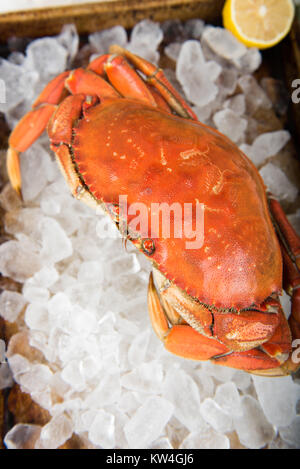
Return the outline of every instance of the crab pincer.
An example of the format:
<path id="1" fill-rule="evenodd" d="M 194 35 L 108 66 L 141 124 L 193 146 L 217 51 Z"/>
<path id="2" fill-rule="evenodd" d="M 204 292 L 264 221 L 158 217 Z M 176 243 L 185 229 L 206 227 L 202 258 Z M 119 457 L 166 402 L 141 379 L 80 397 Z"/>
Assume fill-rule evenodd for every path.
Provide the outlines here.
<path id="1" fill-rule="evenodd" d="M 293 362 L 293 341 L 300 338 L 300 240 L 285 216 L 278 202 L 266 193 L 262 179 L 252 162 L 227 138 L 215 130 L 200 123 L 191 108 L 167 80 L 162 70 L 145 60 L 118 46 L 112 46 L 110 53 L 97 58 L 86 67 L 62 73 L 48 84 L 34 103 L 32 110 L 23 117 L 10 136 L 7 157 L 8 173 L 13 186 L 21 196 L 20 155 L 47 129 L 51 147 L 73 195 L 94 208 L 101 207 L 119 227 L 127 225 L 126 236 L 153 264 L 148 291 L 148 309 L 154 330 L 169 351 L 188 359 L 210 360 L 214 363 L 268 376 L 283 376 L 296 370 L 300 365 Z M 155 206 L 156 213 L 168 206 L 172 229 L 178 221 L 183 222 L 184 209 L 175 214 L 175 208 L 199 202 L 204 206 L 202 244 L 187 248 L 190 237 L 184 230 L 178 237 L 173 229 L 168 237 L 153 221 L 151 210 Z M 121 210 L 120 197 L 126 195 L 128 207 L 138 202 L 147 208 L 140 214 L 139 221 L 146 229 L 132 229 L 133 212 Z M 292 315 L 286 319 L 279 301 L 282 287 L 292 296 Z M 196 214 L 192 214 L 191 226 L 197 226 Z"/>

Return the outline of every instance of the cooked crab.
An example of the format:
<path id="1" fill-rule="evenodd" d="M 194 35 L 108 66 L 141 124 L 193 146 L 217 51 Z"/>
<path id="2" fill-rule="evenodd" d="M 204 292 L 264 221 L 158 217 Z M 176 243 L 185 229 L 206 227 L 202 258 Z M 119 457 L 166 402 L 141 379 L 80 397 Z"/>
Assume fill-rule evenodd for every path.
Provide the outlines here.
<path id="1" fill-rule="evenodd" d="M 21 195 L 21 178 L 19 166 L 19 154 L 27 149 L 47 127 L 50 144 L 73 195 L 94 207 L 101 206 L 119 226 L 125 223 L 128 228 L 134 216 L 128 212 L 120 214 L 119 195 L 126 195 L 129 204 L 142 203 L 149 209 L 140 214 L 140 221 L 151 227 L 151 231 L 127 229 L 126 236 L 152 261 L 154 274 L 150 276 L 148 299 L 150 317 L 155 331 L 168 350 L 183 357 L 196 360 L 210 360 L 215 363 L 270 376 L 285 375 L 297 369 L 292 348 L 293 339 L 300 339 L 300 279 L 299 270 L 300 240 L 288 222 L 279 204 L 271 195 L 267 196 L 262 179 L 251 161 L 227 138 L 215 130 L 200 123 L 188 105 L 166 79 L 162 71 L 143 59 L 115 45 L 110 54 L 94 59 L 87 68 L 64 72 L 49 83 L 34 103 L 32 110 L 23 117 L 10 136 L 7 158 L 8 173 L 13 186 Z M 179 204 L 201 202 L 204 207 L 204 241 L 200 248 L 186 249 L 187 236 L 163 236 L 160 230 L 151 225 L 150 208 L 152 203 Z M 292 312 L 288 322 L 279 303 L 284 271 L 283 286 L 292 298 Z M 174 229 L 176 215 L 171 220 Z"/>

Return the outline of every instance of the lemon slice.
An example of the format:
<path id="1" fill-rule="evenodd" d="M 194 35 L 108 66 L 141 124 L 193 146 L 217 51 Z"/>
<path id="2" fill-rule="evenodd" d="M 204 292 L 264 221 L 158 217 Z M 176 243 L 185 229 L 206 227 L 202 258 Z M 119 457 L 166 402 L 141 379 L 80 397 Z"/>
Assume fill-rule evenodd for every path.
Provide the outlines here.
<path id="1" fill-rule="evenodd" d="M 292 0 L 226 0 L 223 12 L 223 20 L 225 28 L 232 32 L 242 43 L 249 47 L 256 47 L 260 49 L 270 48 L 280 42 L 288 33 L 292 24 L 295 12 L 294 4 Z"/>

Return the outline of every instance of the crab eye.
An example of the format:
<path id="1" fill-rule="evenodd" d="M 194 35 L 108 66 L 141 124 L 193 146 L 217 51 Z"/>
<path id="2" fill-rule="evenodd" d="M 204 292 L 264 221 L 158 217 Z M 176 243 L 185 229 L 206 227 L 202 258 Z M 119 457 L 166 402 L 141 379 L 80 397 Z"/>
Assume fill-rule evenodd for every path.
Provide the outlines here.
<path id="1" fill-rule="evenodd" d="M 142 241 L 142 248 L 145 253 L 149 255 L 152 255 L 154 253 L 155 249 L 155 245 L 153 240 L 151 239 L 146 239 Z"/>

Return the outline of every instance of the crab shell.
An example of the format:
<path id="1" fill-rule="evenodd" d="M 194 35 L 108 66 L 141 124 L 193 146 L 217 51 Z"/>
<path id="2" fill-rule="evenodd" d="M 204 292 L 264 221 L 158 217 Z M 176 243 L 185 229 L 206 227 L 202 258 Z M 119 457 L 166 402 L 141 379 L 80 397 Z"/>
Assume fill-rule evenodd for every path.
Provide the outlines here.
<path id="1" fill-rule="evenodd" d="M 278 241 L 270 217 L 263 183 L 256 169 L 246 156 L 225 137 L 202 124 L 181 118 L 132 100 L 124 99 L 112 101 L 104 107 L 97 106 L 90 109 L 74 130 L 74 140 L 72 146 L 74 159 L 85 183 L 94 197 L 107 203 L 119 204 L 119 194 L 127 195 L 128 206 L 140 201 L 148 207 L 153 203 L 166 203 L 170 206 L 175 202 L 180 204 L 200 202 L 204 204 L 204 245 L 199 249 L 186 249 L 187 237 L 161 239 L 155 232 L 153 253 L 149 256 L 157 268 L 173 283 L 201 302 L 219 308 L 245 308 L 262 303 L 270 294 L 281 291 L 282 260 Z M 149 226 L 149 232 L 153 232 L 150 215 L 145 224 Z M 129 225 L 134 215 L 128 215 L 127 220 Z M 101 150 L 99 146 L 99 136 L 101 136 Z M 149 233 L 145 233 L 144 237 L 149 238 Z"/>
<path id="2" fill-rule="evenodd" d="M 120 196 L 126 196 L 128 207 L 140 202 L 148 209 L 140 214 L 141 225 L 149 227 L 147 231 L 139 231 L 137 237 L 128 229 L 127 236 L 152 262 L 156 272 L 156 288 L 151 275 L 149 284 L 148 299 L 150 317 L 155 331 L 169 350 L 187 358 L 213 360 L 218 363 L 247 370 L 275 374 L 283 374 L 281 364 L 285 362 L 291 350 L 291 333 L 278 299 L 282 284 L 282 257 L 280 247 L 271 219 L 264 184 L 254 165 L 230 140 L 215 130 L 198 122 L 193 112 L 167 81 L 161 71 L 142 59 L 117 47 L 118 56 L 102 56 L 91 63 L 88 70 L 79 69 L 61 74 L 48 85 L 34 104 L 33 109 L 20 122 L 10 137 L 8 155 L 8 172 L 14 186 L 20 193 L 21 187 L 19 156 L 41 133 L 48 124 L 48 134 L 59 164 L 74 196 L 95 207 L 101 205 L 118 225 L 125 222 L 129 227 L 135 215 L 129 210 L 121 220 L 118 213 Z M 160 228 L 153 224 L 151 214 L 152 204 L 166 204 L 169 208 L 175 203 L 181 207 L 201 202 L 204 206 L 204 242 L 200 248 L 186 249 L 187 237 L 163 236 Z M 300 251 L 299 240 L 291 231 L 280 209 L 277 218 L 294 244 Z M 143 81 L 133 67 L 145 73 L 152 87 Z M 170 217 L 172 234 L 178 220 L 173 212 Z M 192 216 L 193 226 L 197 225 L 195 210 Z M 298 325 L 298 318 L 292 320 Z M 130 66 L 123 56 L 131 62 Z"/>

